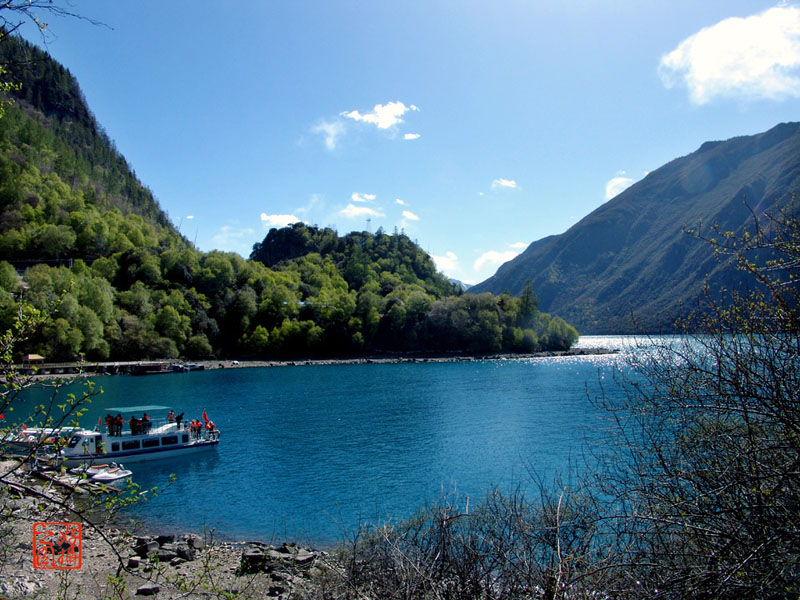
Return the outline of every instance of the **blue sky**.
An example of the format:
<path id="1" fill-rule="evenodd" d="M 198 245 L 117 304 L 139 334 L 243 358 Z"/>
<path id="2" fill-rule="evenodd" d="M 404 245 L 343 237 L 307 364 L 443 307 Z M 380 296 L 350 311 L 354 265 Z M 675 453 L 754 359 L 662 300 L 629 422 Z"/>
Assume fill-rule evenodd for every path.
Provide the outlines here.
<path id="1" fill-rule="evenodd" d="M 433 256 L 441 271 L 464 282 L 479 283 L 536 239 L 561 233 L 626 187 L 668 161 L 696 150 L 703 142 L 759 133 L 781 122 L 800 119 L 800 5 L 749 0 L 598 1 L 462 0 L 403 2 L 241 0 L 237 2 L 73 0 L 71 9 L 105 25 L 49 16 L 45 47 L 76 76 L 96 117 L 180 230 L 202 250 L 222 249 L 247 255 L 271 228 L 297 220 L 336 228 L 342 235 L 354 230 L 403 230 Z M 37 32 L 26 30 L 25 36 L 41 45 Z"/>

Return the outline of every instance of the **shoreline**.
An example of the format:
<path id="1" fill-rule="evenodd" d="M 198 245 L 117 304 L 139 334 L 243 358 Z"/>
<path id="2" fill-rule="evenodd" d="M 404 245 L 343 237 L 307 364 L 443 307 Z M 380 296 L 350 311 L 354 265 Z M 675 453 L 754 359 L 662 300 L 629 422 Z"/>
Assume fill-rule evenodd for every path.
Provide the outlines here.
<path id="1" fill-rule="evenodd" d="M 18 470 L 16 459 L 0 458 L 0 505 L 2 509 L 0 547 L 5 553 L 5 560 L 0 561 L 0 598 L 61 597 L 65 585 L 74 586 L 82 592 L 81 597 L 106 597 L 111 590 L 127 598 L 153 594 L 165 600 L 192 599 L 233 596 L 245 590 L 245 596 L 288 598 L 300 594 L 314 595 L 320 578 L 338 570 L 329 552 L 293 542 L 271 543 L 214 539 L 212 533 L 158 533 L 158 528 L 147 532 L 136 526 L 104 522 L 102 518 L 93 520 L 93 527 L 75 504 L 84 496 L 49 487 Z M 36 567 L 32 551 L 34 545 L 33 532 L 35 523 L 51 526 L 81 523 L 83 527 L 78 536 L 80 563 L 66 570 Z M 40 498 L 39 493 L 47 494 L 51 499 Z"/>
<path id="2" fill-rule="evenodd" d="M 209 359 L 186 361 L 175 359 L 106 362 L 79 365 L 78 363 L 44 363 L 35 365 L 36 372 L 26 375 L 34 379 L 43 380 L 103 377 L 112 375 L 127 374 L 123 369 L 127 367 L 158 364 L 168 367 L 186 362 L 201 366 L 203 370 L 250 368 L 269 368 L 299 366 L 352 365 L 371 364 L 437 363 L 479 362 L 497 360 L 528 360 L 546 358 L 603 355 L 618 354 L 618 350 L 598 347 L 527 353 L 470 354 L 454 353 L 409 353 L 383 354 L 353 357 L 325 358 L 257 359 L 251 358 Z M 16 365 L 21 372 L 32 369 L 31 365 Z M 141 375 L 168 374 L 172 371 L 166 370 Z"/>
<path id="3" fill-rule="evenodd" d="M 493 354 L 411 353 L 407 354 L 373 355 L 363 357 L 341 358 L 306 358 L 275 360 L 251 359 L 207 360 L 193 361 L 207 369 L 232 368 L 303 366 L 366 364 L 434 363 L 480 362 L 494 360 L 522 360 L 542 358 L 614 354 L 619 351 L 602 348 L 581 348 L 561 351 L 544 351 L 520 354 L 506 353 Z"/>

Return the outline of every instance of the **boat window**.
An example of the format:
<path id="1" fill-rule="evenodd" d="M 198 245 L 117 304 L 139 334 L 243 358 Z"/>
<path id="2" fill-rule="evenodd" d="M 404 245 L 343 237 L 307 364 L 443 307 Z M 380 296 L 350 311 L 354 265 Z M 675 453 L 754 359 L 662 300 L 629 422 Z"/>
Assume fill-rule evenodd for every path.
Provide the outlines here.
<path id="1" fill-rule="evenodd" d="M 159 442 L 158 438 L 154 438 L 156 439 L 147 439 L 142 441 L 142 447 L 145 448 L 155 447 L 159 445 Z"/>
<path id="2" fill-rule="evenodd" d="M 188 434 L 183 434 L 182 437 L 182 442 L 184 443 L 188 443 L 189 439 L 189 438 Z"/>
<path id="3" fill-rule="evenodd" d="M 78 443 L 81 439 L 81 436 L 75 435 L 73 435 L 68 444 L 69 449 L 70 448 L 74 448 Z"/>
<path id="4" fill-rule="evenodd" d="M 131 450 L 138 449 L 140 448 L 140 444 L 139 440 L 131 440 L 127 441 L 123 441 L 122 444 L 122 449 L 125 450 Z"/>
<path id="5" fill-rule="evenodd" d="M 166 436 L 162 438 L 161 439 L 161 444 L 162 446 L 167 445 L 173 445 L 178 443 L 178 437 L 176 436 Z"/>
<path id="6" fill-rule="evenodd" d="M 119 444 L 118 442 L 114 442 L 113 444 L 112 442 L 112 448 L 111 446 L 112 452 L 120 451 L 119 450 Z"/>

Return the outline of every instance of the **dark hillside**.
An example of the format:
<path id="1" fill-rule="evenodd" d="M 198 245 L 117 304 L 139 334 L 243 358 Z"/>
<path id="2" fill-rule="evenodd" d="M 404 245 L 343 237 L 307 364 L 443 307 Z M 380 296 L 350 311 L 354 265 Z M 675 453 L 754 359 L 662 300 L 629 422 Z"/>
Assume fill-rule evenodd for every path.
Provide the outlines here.
<path id="1" fill-rule="evenodd" d="M 470 293 L 509 291 L 518 295 L 527 280 L 531 280 L 542 309 L 557 313 L 576 325 L 582 333 L 599 333 L 670 330 L 675 318 L 695 305 L 707 275 L 714 288 L 739 285 L 735 271 L 722 269 L 708 245 L 686 233 L 684 229 L 716 224 L 724 231 L 741 232 L 752 218 L 752 211 L 759 214 L 789 200 L 800 187 L 800 123 L 785 123 L 762 134 L 703 144 L 696 152 L 666 164 L 584 218 L 565 233 L 532 243 L 520 256 L 502 266 L 492 278 L 470 289 Z"/>
<path id="2" fill-rule="evenodd" d="M 5 140 L 17 144 L 23 152 L 26 146 L 38 145 L 43 141 L 52 149 L 51 156 L 28 157 L 40 171 L 54 171 L 62 181 L 75 186 L 91 180 L 83 191 L 85 199 L 106 209 L 117 208 L 123 215 L 131 213 L 139 215 L 156 225 L 172 229 L 171 224 L 150 191 L 142 185 L 125 159 L 117 150 L 91 112 L 76 80 L 68 70 L 39 48 L 14 36 L 7 36 L 0 45 L 0 63 L 7 71 L 5 79 L 19 84 L 19 89 L 10 93 L 15 107 L 24 113 L 24 118 L 10 110 L 9 121 L 3 129 Z M 20 123 L 20 130 L 13 132 L 8 130 Z M 28 121 L 21 125 L 20 119 Z"/>

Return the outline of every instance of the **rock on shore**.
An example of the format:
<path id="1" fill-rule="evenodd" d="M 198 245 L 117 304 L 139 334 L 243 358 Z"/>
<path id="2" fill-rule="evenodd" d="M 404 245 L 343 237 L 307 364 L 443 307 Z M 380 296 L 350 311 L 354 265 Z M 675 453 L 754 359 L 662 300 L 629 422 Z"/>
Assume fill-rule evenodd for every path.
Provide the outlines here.
<path id="1" fill-rule="evenodd" d="M 54 512 L 53 505 L 34 496 L 22 494 L 8 485 L 24 486 L 30 483 L 22 474 L 9 474 L 9 463 L 0 463 L 0 473 L 6 482 L 0 482 L 0 599 L 63 597 L 67 585 L 69 598 L 154 596 L 160 600 L 205 598 L 230 596 L 287 598 L 300 594 L 312 598 L 316 580 L 334 571 L 327 553 L 289 543 L 276 546 L 257 542 L 217 543 L 210 537 L 171 534 L 139 536 L 111 527 L 103 527 L 99 532 L 83 520 L 80 569 L 35 569 L 33 565 L 33 524 L 37 522 L 78 522 L 80 517 L 69 511 Z"/>

